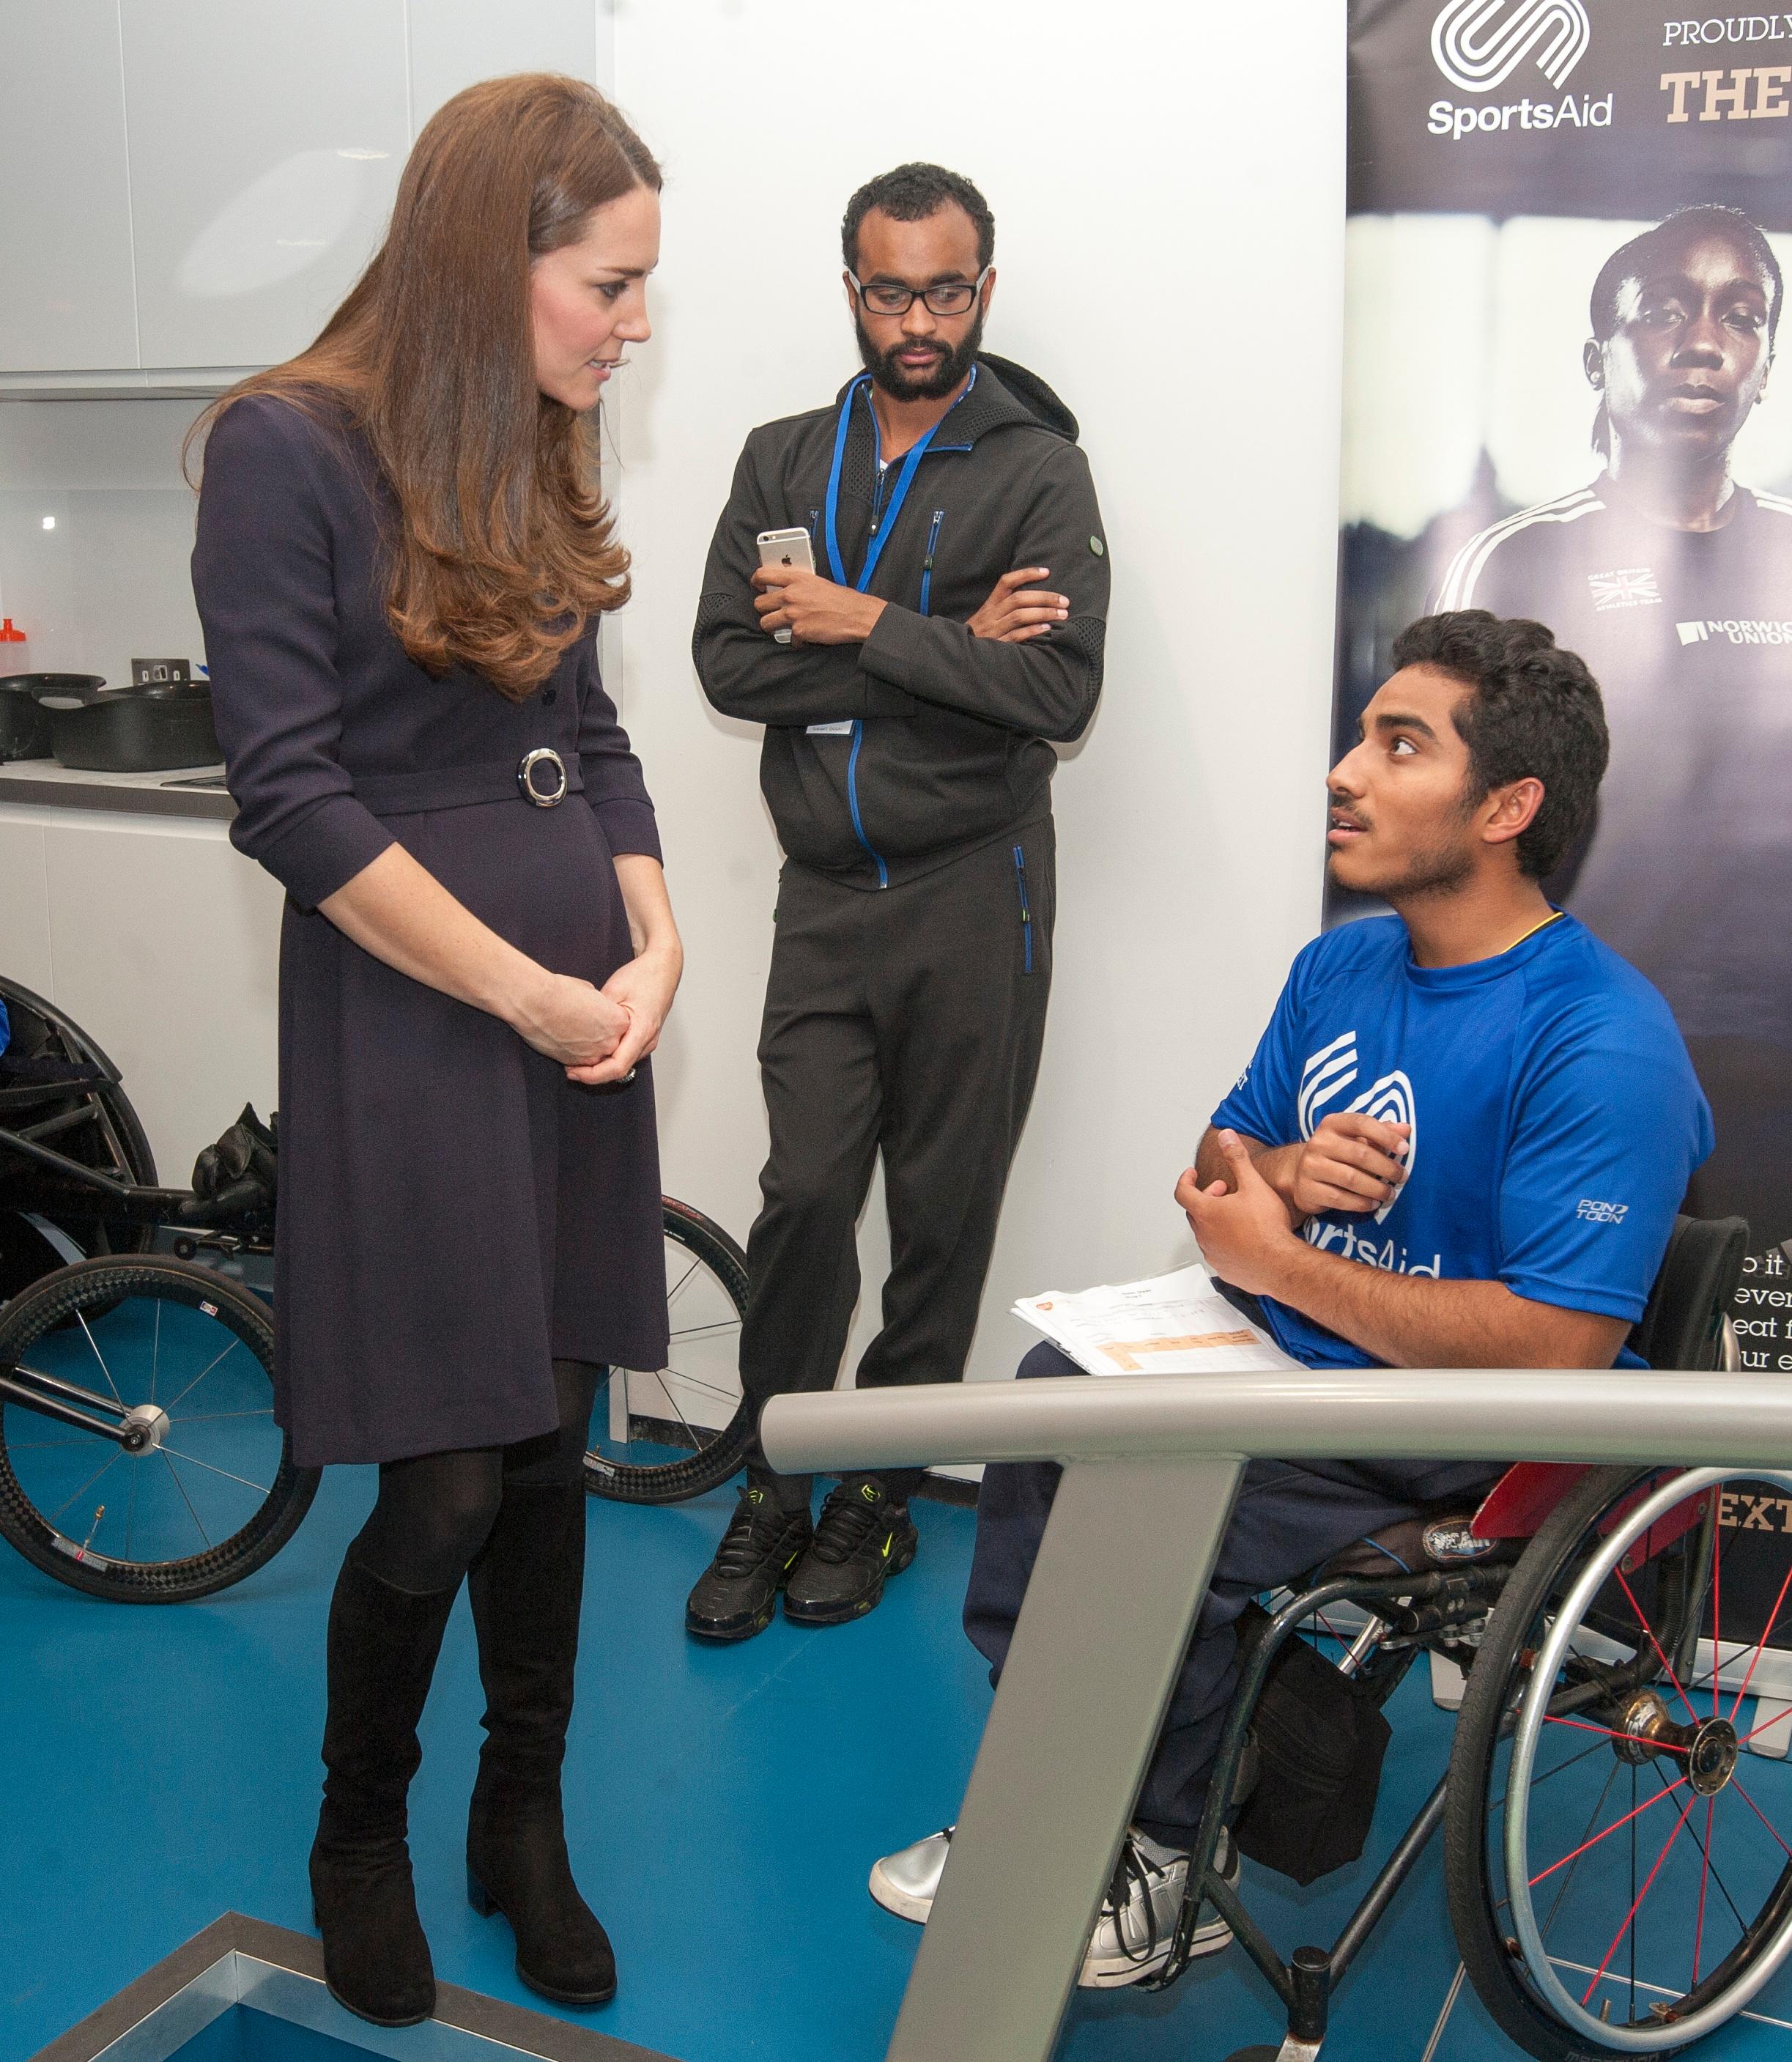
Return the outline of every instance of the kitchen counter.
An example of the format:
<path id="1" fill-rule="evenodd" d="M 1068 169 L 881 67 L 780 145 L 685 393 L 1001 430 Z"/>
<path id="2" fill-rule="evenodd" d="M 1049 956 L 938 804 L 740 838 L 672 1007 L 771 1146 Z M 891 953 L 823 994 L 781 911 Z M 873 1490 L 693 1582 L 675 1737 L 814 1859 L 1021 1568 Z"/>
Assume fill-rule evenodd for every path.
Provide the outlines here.
<path id="1" fill-rule="evenodd" d="M 0 806 L 12 804 L 227 821 L 235 816 L 236 805 L 222 787 L 198 788 L 170 784 L 222 776 L 222 764 L 148 772 L 104 772 L 69 769 L 52 759 L 15 760 L 0 764 Z"/>

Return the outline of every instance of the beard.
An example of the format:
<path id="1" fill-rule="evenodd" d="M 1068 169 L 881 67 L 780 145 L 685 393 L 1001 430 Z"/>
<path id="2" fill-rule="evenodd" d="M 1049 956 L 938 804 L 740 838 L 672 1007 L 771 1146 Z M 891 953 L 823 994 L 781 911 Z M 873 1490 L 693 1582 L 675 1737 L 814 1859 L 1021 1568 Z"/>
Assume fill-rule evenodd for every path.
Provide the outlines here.
<path id="1" fill-rule="evenodd" d="M 941 349 L 932 368 L 916 376 L 898 363 L 900 352 L 916 347 L 907 339 L 880 352 L 866 331 L 861 315 L 855 311 L 855 327 L 862 361 L 876 385 L 892 399 L 902 401 L 944 399 L 967 378 L 982 341 L 985 319 L 980 305 L 970 331 L 956 349 Z"/>
<path id="2" fill-rule="evenodd" d="M 1390 870 L 1377 877 L 1349 874 L 1347 852 L 1330 855 L 1327 867 L 1335 885 L 1349 892 L 1376 897 L 1394 906 L 1433 897 L 1446 897 L 1457 892 L 1473 873 L 1473 863 L 1469 851 L 1461 840 L 1442 840 L 1404 855 L 1397 871 Z"/>

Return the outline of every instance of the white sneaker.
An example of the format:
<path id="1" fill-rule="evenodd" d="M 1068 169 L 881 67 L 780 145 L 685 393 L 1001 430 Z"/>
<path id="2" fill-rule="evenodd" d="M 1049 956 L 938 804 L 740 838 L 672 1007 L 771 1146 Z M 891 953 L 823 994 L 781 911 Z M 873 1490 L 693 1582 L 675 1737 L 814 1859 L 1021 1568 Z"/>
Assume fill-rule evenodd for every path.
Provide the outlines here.
<path id="1" fill-rule="evenodd" d="M 1080 1988 L 1108 1988 L 1134 1984 L 1167 1963 L 1186 1880 L 1189 1856 L 1130 1830 L 1079 1975 Z M 868 1880 L 872 1896 L 882 1908 L 904 1919 L 925 1924 L 944 1871 L 954 1829 L 948 1827 L 875 1863 Z M 1224 1921 L 1211 1913 L 1196 1929 L 1191 1945 L 1192 1957 L 1217 1952 L 1230 1944 L 1232 1932 Z M 1217 1855 L 1217 1871 L 1229 1884 L 1237 1883 L 1240 1863 L 1229 1831 L 1222 1831 Z"/>
<path id="2" fill-rule="evenodd" d="M 1189 1853 L 1165 1847 L 1134 1828 L 1129 1831 L 1077 1979 L 1080 1988 L 1114 1988 L 1135 1984 L 1162 1968 L 1169 1959 L 1177 1921 L 1183 1903 L 1189 1862 Z M 1211 1913 L 1196 1927 L 1190 1944 L 1191 1959 L 1220 1952 L 1231 1943 L 1230 1927 Z M 1240 1863 L 1229 1831 L 1222 1831 L 1216 1855 L 1216 1871 L 1229 1884 L 1237 1882 Z"/>
<path id="3" fill-rule="evenodd" d="M 874 1900 L 884 1908 L 904 1919 L 925 1924 L 948 1857 L 953 1828 L 948 1827 L 875 1863 L 870 1875 L 868 1887 Z"/>

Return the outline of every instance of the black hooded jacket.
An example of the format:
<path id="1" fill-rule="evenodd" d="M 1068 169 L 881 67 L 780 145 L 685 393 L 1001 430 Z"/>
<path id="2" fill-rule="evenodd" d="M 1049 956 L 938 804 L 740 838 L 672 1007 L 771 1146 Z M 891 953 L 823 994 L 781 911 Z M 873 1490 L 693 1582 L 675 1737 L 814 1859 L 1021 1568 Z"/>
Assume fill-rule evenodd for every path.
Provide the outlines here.
<path id="1" fill-rule="evenodd" d="M 1109 576 L 1104 531 L 1075 419 L 1041 379 L 1006 359 L 980 355 L 973 384 L 941 422 L 888 535 L 868 592 L 889 603 L 863 645 L 782 646 L 758 624 L 751 583 L 760 532 L 804 527 L 812 533 L 818 572 L 830 578 L 824 515 L 840 407 L 853 395 L 838 499 L 837 547 L 848 582 L 856 579 L 901 467 L 893 463 L 879 481 L 877 434 L 866 383 L 848 384 L 832 406 L 758 427 L 748 436 L 708 556 L 693 643 L 694 662 L 708 700 L 724 713 L 765 724 L 761 784 L 786 852 L 847 884 L 872 890 L 916 877 L 1048 813 L 1056 756 L 1048 740 L 1073 741 L 1091 720 L 1100 690 Z M 1069 598 L 1068 621 L 1018 645 L 975 637 L 966 626 L 1002 574 L 1030 565 L 1050 568 L 1041 585 Z"/>

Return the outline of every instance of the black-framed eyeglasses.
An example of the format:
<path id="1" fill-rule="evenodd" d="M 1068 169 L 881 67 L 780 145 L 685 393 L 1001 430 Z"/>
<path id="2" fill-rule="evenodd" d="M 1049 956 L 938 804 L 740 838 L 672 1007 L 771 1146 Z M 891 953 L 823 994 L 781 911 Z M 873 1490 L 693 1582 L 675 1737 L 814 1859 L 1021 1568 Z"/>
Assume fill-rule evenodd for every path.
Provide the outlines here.
<path id="1" fill-rule="evenodd" d="M 862 305 L 870 312 L 893 316 L 906 315 L 916 299 L 920 299 L 929 311 L 937 315 L 960 315 L 968 311 L 992 267 L 986 266 L 973 281 L 953 280 L 936 283 L 919 291 L 898 282 L 879 280 L 866 287 L 849 271 L 847 275 Z"/>

